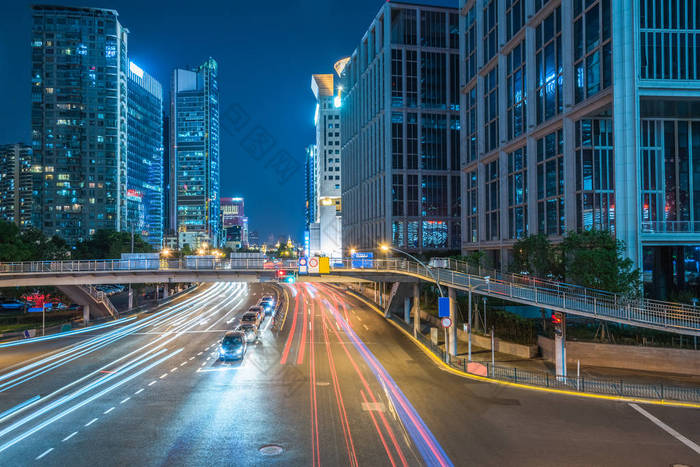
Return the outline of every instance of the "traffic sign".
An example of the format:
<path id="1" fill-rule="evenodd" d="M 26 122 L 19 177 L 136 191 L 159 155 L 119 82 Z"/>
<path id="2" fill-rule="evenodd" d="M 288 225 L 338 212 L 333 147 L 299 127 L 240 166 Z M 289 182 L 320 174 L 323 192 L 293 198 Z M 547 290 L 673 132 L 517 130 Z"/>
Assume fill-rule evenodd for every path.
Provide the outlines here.
<path id="1" fill-rule="evenodd" d="M 308 259 L 308 273 L 311 274 L 319 274 L 319 266 L 320 262 L 318 257 L 313 257 Z"/>
<path id="2" fill-rule="evenodd" d="M 452 320 L 448 317 L 443 317 L 441 320 L 441 324 L 443 328 L 449 328 L 452 324 Z"/>
<path id="3" fill-rule="evenodd" d="M 443 317 L 449 317 L 450 315 L 450 301 L 449 297 L 439 297 L 438 300 L 438 317 L 442 318 Z"/>
<path id="4" fill-rule="evenodd" d="M 308 274 L 308 261 L 306 257 L 302 257 L 298 259 L 299 274 Z"/>

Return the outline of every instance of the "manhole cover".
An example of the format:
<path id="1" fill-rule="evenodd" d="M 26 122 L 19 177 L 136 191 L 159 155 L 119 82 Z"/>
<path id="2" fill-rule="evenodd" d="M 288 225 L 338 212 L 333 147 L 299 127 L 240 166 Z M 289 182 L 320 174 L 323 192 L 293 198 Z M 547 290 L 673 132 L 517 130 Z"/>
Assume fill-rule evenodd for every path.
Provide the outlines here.
<path id="1" fill-rule="evenodd" d="M 259 448 L 259 451 L 262 455 L 267 456 L 276 456 L 281 454 L 284 450 L 282 446 L 274 444 L 270 444 L 266 445 L 263 445 L 263 446 Z"/>

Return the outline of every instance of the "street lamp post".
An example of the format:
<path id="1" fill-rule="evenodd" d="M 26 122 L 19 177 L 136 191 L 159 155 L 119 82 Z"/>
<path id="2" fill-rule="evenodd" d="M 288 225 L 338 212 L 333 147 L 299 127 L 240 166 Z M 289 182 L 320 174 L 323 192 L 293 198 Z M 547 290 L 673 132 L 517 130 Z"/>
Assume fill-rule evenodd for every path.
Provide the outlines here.
<path id="1" fill-rule="evenodd" d="M 391 251 L 395 251 L 402 254 L 407 256 L 415 261 L 425 268 L 428 273 L 434 280 L 438 288 L 441 297 L 445 297 L 444 293 L 441 287 L 437 278 L 434 274 L 431 267 L 427 265 L 417 258 L 409 253 L 394 247 L 384 244 L 380 245 L 380 249 L 385 252 Z"/>

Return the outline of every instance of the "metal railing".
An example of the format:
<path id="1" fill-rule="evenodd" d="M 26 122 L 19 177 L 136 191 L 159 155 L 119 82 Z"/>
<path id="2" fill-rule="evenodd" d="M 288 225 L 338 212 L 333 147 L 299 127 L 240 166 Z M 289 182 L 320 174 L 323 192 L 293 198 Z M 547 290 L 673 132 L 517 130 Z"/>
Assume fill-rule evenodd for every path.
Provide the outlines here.
<path id="1" fill-rule="evenodd" d="M 479 270 L 477 274 L 465 263 L 449 260 L 440 267 L 427 267 L 403 258 L 388 258 L 364 262 L 363 268 L 354 268 L 351 259 L 331 260 L 331 271 L 361 275 L 366 271 L 379 271 L 417 275 L 428 281 L 434 281 L 433 276 L 437 277 L 440 283 L 483 295 L 498 297 L 521 303 L 598 319 L 685 334 L 700 335 L 700 312 L 695 307 L 682 304 L 627 297 L 623 295 L 519 275 L 499 273 L 495 271 Z M 288 260 L 273 264 L 257 259 L 215 259 L 203 257 L 180 259 L 100 260 L 0 263 L 0 276 L 16 274 L 63 273 L 170 271 L 221 271 L 258 273 L 282 268 L 292 270 L 297 270 L 297 260 Z"/>
<path id="2" fill-rule="evenodd" d="M 646 221 L 641 223 L 641 229 L 642 233 L 695 233 L 700 232 L 700 222 L 696 221 Z"/>
<path id="3" fill-rule="evenodd" d="M 440 283 L 483 295 L 493 296 L 526 304 L 604 320 L 684 334 L 700 335 L 700 310 L 688 305 L 644 299 L 633 299 L 617 294 L 560 283 L 530 279 L 526 276 L 504 275 L 498 276 L 503 278 L 476 275 L 445 268 L 432 268 Z M 411 273 L 422 277 L 427 281 L 433 281 L 432 276 L 423 265 L 403 259 L 375 259 L 369 268 L 365 266 L 364 270 L 379 270 Z M 351 260 L 342 260 L 342 267 L 337 261 L 332 270 L 353 270 Z"/>
<path id="4" fill-rule="evenodd" d="M 103 304 L 110 314 L 114 319 L 118 319 L 119 313 L 115 306 L 112 303 L 108 296 L 105 292 L 98 289 L 94 286 L 90 285 L 80 285 L 79 287 L 86 293 L 92 297 L 96 302 Z"/>
<path id="5" fill-rule="evenodd" d="M 682 402 L 700 402 L 700 388 L 666 385 L 662 383 L 654 384 L 646 384 L 626 381 L 622 379 L 604 378 L 585 376 L 558 376 L 546 371 L 534 370 L 527 370 L 520 368 L 492 364 L 490 361 L 474 361 L 470 362 L 481 364 L 486 376 L 496 380 L 533 386 L 570 391 L 616 396 L 628 398 L 637 398 L 661 400 L 670 400 Z M 428 336 L 418 333 L 417 339 L 444 362 L 446 358 L 444 346 L 434 344 Z M 470 373 L 470 363 L 466 358 L 459 356 L 451 356 L 448 363 L 451 367 L 466 373 Z M 399 318 L 392 316 L 392 320 L 411 334 L 412 328 Z"/>

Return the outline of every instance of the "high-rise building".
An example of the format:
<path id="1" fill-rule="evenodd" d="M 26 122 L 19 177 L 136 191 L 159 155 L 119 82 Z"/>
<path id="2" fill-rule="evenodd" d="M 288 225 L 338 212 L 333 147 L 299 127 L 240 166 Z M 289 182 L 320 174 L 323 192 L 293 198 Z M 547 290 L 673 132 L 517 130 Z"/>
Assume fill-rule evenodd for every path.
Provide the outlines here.
<path id="1" fill-rule="evenodd" d="M 645 293 L 662 299 L 690 286 L 700 292 L 700 104 L 700 70 L 696 37 L 700 37 L 700 8 L 695 2 L 662 0 L 510 1 L 504 4 L 491 1 L 461 2 L 460 34 L 462 75 L 463 191 L 463 251 L 487 250 L 493 266 L 507 266 L 515 240 L 530 234 L 543 233 L 556 243 L 567 231 L 591 229 L 609 230 L 626 243 L 626 254 L 644 271 Z"/>
<path id="2" fill-rule="evenodd" d="M 214 59 L 210 58 L 200 66 L 186 69 L 174 69 L 171 92 L 170 171 L 170 224 L 172 229 L 177 230 L 179 247 L 186 245 L 197 249 L 201 243 L 218 246 L 220 238 L 219 187 L 220 176 L 219 153 L 219 116 L 218 65 Z"/>
<path id="3" fill-rule="evenodd" d="M 344 91 L 341 110 L 342 132 L 342 174 L 343 244 L 345 248 L 375 248 L 382 242 L 392 243 L 395 247 L 416 252 L 443 251 L 460 248 L 460 145 L 459 16 L 455 8 L 434 7 L 394 2 L 385 2 L 342 72 Z"/>
<path id="4" fill-rule="evenodd" d="M 161 248 L 163 237 L 163 170 L 162 85 L 134 63 L 130 62 L 128 75 L 127 164 L 127 228 L 139 234 L 155 248 Z"/>
<path id="5" fill-rule="evenodd" d="M 223 233 L 225 246 L 236 249 L 244 247 L 248 247 L 248 217 L 245 216 L 244 207 L 244 199 L 239 197 L 234 198 L 221 198 L 222 233 Z"/>
<path id="6" fill-rule="evenodd" d="M 316 185 L 318 180 L 317 179 L 318 154 L 316 144 L 311 144 L 306 149 L 305 166 L 304 170 L 305 176 L 305 230 L 309 230 L 312 223 L 316 222 L 317 204 L 317 190 Z"/>
<path id="7" fill-rule="evenodd" d="M 319 254 L 330 257 L 342 257 L 342 233 L 341 175 L 340 90 L 334 87 L 334 74 L 313 74 L 311 82 L 311 88 L 317 101 L 315 116 L 316 137 L 314 202 L 315 218 L 310 226 L 311 234 L 311 255 Z"/>
<path id="8" fill-rule="evenodd" d="M 31 33 L 32 65 L 31 75 L 33 174 L 33 206 L 32 224 L 49 235 L 60 235 L 71 245 L 86 238 L 98 229 L 126 229 L 127 139 L 127 30 L 119 23 L 117 11 L 105 9 L 38 5 L 32 7 L 33 24 Z"/>
<path id="9" fill-rule="evenodd" d="M 17 143 L 18 144 L 0 145 L 0 219 L 14 223 L 22 229 L 31 225 L 32 179 L 31 167 L 32 153 L 31 147 L 25 144 Z"/>
<path id="10" fill-rule="evenodd" d="M 173 228 L 170 224 L 170 203 L 171 199 L 170 182 L 171 178 L 170 173 L 170 120 L 164 109 L 162 117 L 162 126 L 163 156 L 162 160 L 163 168 L 163 229 L 164 235 L 171 235 L 174 233 Z"/>

